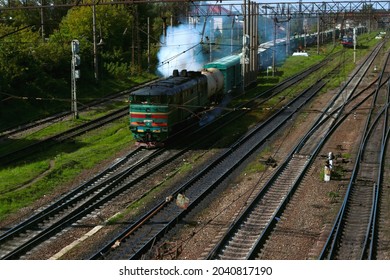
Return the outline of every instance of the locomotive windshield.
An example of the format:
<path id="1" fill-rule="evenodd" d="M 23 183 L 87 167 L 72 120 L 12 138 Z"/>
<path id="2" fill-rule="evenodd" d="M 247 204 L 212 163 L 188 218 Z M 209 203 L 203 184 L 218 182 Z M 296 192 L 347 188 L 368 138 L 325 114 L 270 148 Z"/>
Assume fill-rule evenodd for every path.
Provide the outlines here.
<path id="1" fill-rule="evenodd" d="M 165 95 L 130 95 L 130 102 L 134 104 L 166 104 L 167 102 L 167 96 Z"/>

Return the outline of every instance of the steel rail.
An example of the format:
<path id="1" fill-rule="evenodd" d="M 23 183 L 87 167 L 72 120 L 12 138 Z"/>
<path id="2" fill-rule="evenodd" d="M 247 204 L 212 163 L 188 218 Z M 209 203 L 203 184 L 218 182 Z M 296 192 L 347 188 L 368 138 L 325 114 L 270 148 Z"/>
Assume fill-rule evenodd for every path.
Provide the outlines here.
<path id="1" fill-rule="evenodd" d="M 176 191 L 172 193 L 172 198 L 181 193 L 196 193 L 190 199 L 191 202 L 186 210 L 181 211 L 177 209 L 172 210 L 174 203 L 171 201 L 163 201 L 154 208 L 146 213 L 145 216 L 131 226 L 123 233 L 111 241 L 97 253 L 91 257 L 91 259 L 108 258 L 110 253 L 114 252 L 117 248 L 118 240 L 122 240 L 130 232 L 134 233 L 133 229 L 141 223 L 146 224 L 145 218 L 149 221 L 151 217 L 155 217 L 150 213 L 155 213 L 156 209 L 164 209 L 159 211 L 159 215 L 165 215 L 164 210 L 173 212 L 167 216 L 169 216 L 168 220 L 162 224 L 153 222 L 154 232 L 132 255 L 126 256 L 131 259 L 140 258 L 142 254 L 149 250 L 156 240 L 160 238 L 169 228 L 174 226 L 178 221 L 190 211 L 226 178 L 255 150 L 259 148 L 264 142 L 268 138 L 283 125 L 305 104 L 319 91 L 322 85 L 311 92 L 308 90 L 285 106 L 263 123 L 255 127 L 214 160 L 205 168 L 188 181 L 179 187 Z M 232 165 L 223 167 L 218 166 L 230 158 L 234 158 Z M 210 175 L 216 167 L 224 170 L 217 174 Z M 195 183 L 202 179 L 201 187 Z M 206 175 L 214 177 L 209 179 L 204 178 Z M 120 244 L 128 244 L 129 240 Z M 250 140 L 252 144 L 247 144 Z M 113 252 L 110 250 L 116 248 Z"/>
<path id="2" fill-rule="evenodd" d="M 384 109 L 384 118 L 383 131 L 381 141 L 381 148 L 379 156 L 379 167 L 377 179 L 373 189 L 373 194 L 372 209 L 367 229 L 366 237 L 364 241 L 362 253 L 360 259 L 367 259 L 371 260 L 374 258 L 376 245 L 377 236 L 376 229 L 378 217 L 379 216 L 378 209 L 380 189 L 383 183 L 384 166 L 387 144 L 390 132 L 390 128 L 388 124 L 389 111 L 390 101 L 390 82 L 388 82 L 386 100 L 386 105 Z M 388 63 L 390 57 L 390 53 L 387 57 L 385 65 Z"/>
<path id="3" fill-rule="evenodd" d="M 284 210 L 288 202 L 304 176 L 305 169 L 309 168 L 315 156 L 324 144 L 326 140 L 331 134 L 348 115 L 365 102 L 373 93 L 372 93 L 353 108 L 350 113 L 343 115 L 338 122 L 334 124 L 332 128 L 318 145 L 308 159 L 302 171 L 296 178 L 288 194 L 283 195 L 284 198 L 279 205 L 280 205 L 275 211 L 273 216 L 269 219 L 269 223 L 265 226 L 263 231 L 259 238 L 250 251 L 248 252 L 247 259 L 254 259 L 259 251 L 264 245 L 273 228 L 277 222 L 277 217 L 280 217 Z M 284 168 L 290 163 L 294 155 L 298 153 L 303 143 L 309 141 L 309 137 L 304 137 L 293 150 L 284 162 L 280 166 L 275 173 L 272 178 L 268 180 L 258 195 L 253 201 L 243 212 L 237 220 L 229 229 L 219 243 L 212 250 L 207 257 L 207 259 L 214 259 L 222 249 L 229 240 L 231 232 L 233 232 L 240 227 L 245 218 L 255 206 L 253 205 L 256 203 L 262 198 L 267 190 L 277 179 L 282 173 Z M 315 125 L 315 129 L 320 129 L 326 120 L 333 117 L 331 113 L 319 123 Z M 340 108 L 335 108 L 334 113 L 338 111 Z M 312 132 L 314 128 L 310 130 Z M 290 174 L 291 177 L 293 174 Z"/>
<path id="4" fill-rule="evenodd" d="M 137 148 L 115 163 L 86 182 L 82 184 L 51 204 L 47 207 L 36 214 L 31 216 L 27 219 L 8 230 L 0 235 L 0 244 L 9 238 L 16 235 L 21 234 L 22 231 L 25 231 L 32 226 L 31 225 L 39 223 L 54 214 L 61 211 L 64 207 L 68 207 L 73 204 L 77 203 L 77 200 L 87 195 L 96 190 L 96 186 L 93 186 L 99 182 L 101 184 L 103 180 L 105 184 L 109 181 L 104 178 L 110 175 L 109 174 L 114 172 L 125 164 L 125 162 L 132 158 L 144 148 Z"/>
<path id="5" fill-rule="evenodd" d="M 53 205 L 34 216 L 30 219 L 18 225 L 1 236 L 0 242 L 4 242 L 26 230 L 42 222 L 52 216 L 73 205 L 77 205 L 78 201 L 84 200 L 99 189 L 99 193 L 88 199 L 89 200 L 78 207 L 84 209 L 82 213 L 87 213 L 97 207 L 108 201 L 113 197 L 119 194 L 130 185 L 133 185 L 163 167 L 168 163 L 183 154 L 199 142 L 207 139 L 210 135 L 203 135 L 198 141 L 177 152 L 169 158 L 149 170 L 144 175 L 134 179 L 132 182 L 117 190 L 113 191 L 116 185 L 122 181 L 128 176 L 168 149 L 164 148 L 158 149 L 149 156 L 130 168 L 123 171 L 86 190 L 86 184 L 84 184 L 66 197 L 66 200 L 62 199 Z M 58 221 L 54 223 L 26 242 L 18 248 L 1 257 L 4 259 L 16 258 L 51 235 L 65 226 L 65 225 L 82 217 L 81 215 L 77 214 L 78 210 L 76 209 L 67 214 Z M 242 112 L 218 128 L 219 129 L 228 124 L 232 121 L 246 113 L 246 111 L 238 111 Z M 104 193 L 110 193 L 112 193 L 100 201 L 99 197 Z M 208 126 L 205 126 L 193 132 L 195 134 Z M 95 183 L 98 179 L 93 178 L 89 184 Z M 98 201 L 90 205 L 92 200 Z M 105 176 L 106 174 L 101 175 Z"/>
<path id="6" fill-rule="evenodd" d="M 351 192 L 354 182 L 356 179 L 360 164 L 361 157 L 368 140 L 368 139 L 372 132 L 374 127 L 380 119 L 379 114 L 373 123 L 367 130 L 366 135 L 363 139 L 360 147 L 358 153 L 357 160 L 355 161 L 355 165 L 353 170 L 353 174 L 351 177 L 342 205 L 338 214 L 335 220 L 334 226 L 332 228 L 331 233 L 318 259 L 325 259 L 326 254 L 328 255 L 327 259 L 331 259 L 335 256 L 337 249 L 337 243 L 341 235 L 342 231 L 342 223 L 345 217 L 346 213 L 347 206 L 350 201 Z M 376 183 L 373 187 L 373 193 L 375 194 Z M 372 208 L 371 213 L 375 207 L 376 208 L 374 204 L 372 204 Z M 375 203 L 375 200 L 372 201 Z"/>
<path id="7" fill-rule="evenodd" d="M 125 236 L 126 234 L 126 233 L 122 236 L 119 236 L 110 242 L 109 243 L 108 245 L 95 255 L 91 258 L 93 259 L 102 257 L 107 252 L 109 252 L 111 247 L 116 247 L 115 244 L 119 241 L 117 240 L 122 240 L 123 236 Z M 129 227 L 128 232 L 133 232 L 133 229 Z M 150 242 L 149 245 L 150 245 L 154 242 L 153 240 L 155 239 L 153 239 L 148 242 Z M 156 209 L 162 207 L 162 203 L 161 205 L 156 206 Z M 149 217 L 149 214 L 146 214 L 147 217 Z M 153 210 L 150 211 L 153 212 Z M 164 204 L 166 203 L 165 201 Z M 145 222 L 140 222 L 143 223 Z"/>
<path id="8" fill-rule="evenodd" d="M 360 163 L 360 159 L 368 138 L 368 134 L 362 141 L 362 144 L 359 150 L 357 158 L 355 162 L 355 166 L 353 170 L 353 174 L 351 177 L 342 205 L 336 218 L 330 234 L 324 246 L 324 247 L 319 256 L 319 259 L 325 259 L 325 256 L 328 255 L 328 259 L 332 259 L 334 257 L 337 247 L 337 241 L 341 234 L 341 224 L 343 220 L 346 210 L 347 205 L 351 194 L 352 186 L 357 176 L 357 171 L 359 167 Z M 373 130 L 374 125 L 368 130 Z M 376 124 L 377 120 L 373 123 Z M 379 118 L 376 119 L 379 120 Z M 371 134 L 371 132 L 368 133 Z"/>
<path id="9" fill-rule="evenodd" d="M 372 220 L 370 236 L 371 236 L 370 242 L 369 246 L 367 259 L 371 260 L 375 258 L 377 253 L 376 249 L 378 248 L 378 232 L 377 234 L 378 220 L 380 215 L 380 211 L 378 209 L 381 198 L 381 193 L 383 184 L 384 170 L 385 161 L 386 153 L 388 142 L 390 135 L 390 128 L 387 128 L 386 133 L 383 138 L 381 153 L 380 158 L 380 171 L 378 175 L 377 184 L 378 185 L 376 195 L 376 202 L 375 208 L 372 215 L 373 216 Z M 389 110 L 390 102 L 388 99 L 387 111 Z M 388 84 L 388 92 L 390 92 L 390 81 Z M 389 111 L 386 115 L 387 119 L 388 117 Z"/>
<path id="10" fill-rule="evenodd" d="M 385 109 L 382 109 L 372 121 L 375 103 L 373 102 L 370 111 L 369 116 L 367 119 L 362 139 L 359 148 L 353 171 L 347 189 L 342 205 L 340 209 L 336 218 L 330 234 L 324 246 L 322 251 L 319 256 L 319 259 L 323 259 L 327 256 L 328 259 L 332 259 L 334 257 L 337 247 L 337 243 L 341 235 L 342 230 L 342 226 L 343 220 L 346 214 L 346 209 L 350 199 L 352 187 L 358 175 L 358 171 L 360 168 L 360 163 L 362 159 L 363 153 L 367 144 L 368 140 L 381 116 L 384 113 Z M 377 206 L 374 198 L 378 196 L 376 194 L 373 199 L 374 204 L 372 206 L 371 213 L 375 213 Z M 375 91 L 374 98 L 375 102 L 378 91 L 381 86 L 378 86 Z M 376 188 L 376 183 L 373 189 L 373 193 L 378 192 L 374 189 Z M 367 228 L 369 228 L 372 222 L 370 221 Z M 370 214 L 372 218 L 375 214 Z M 383 68 L 382 75 L 385 69 L 385 67 Z M 360 255 L 363 256 L 364 252 Z"/>
<path id="11" fill-rule="evenodd" d="M 231 240 L 233 232 L 237 232 L 239 228 L 244 228 L 243 224 L 246 219 L 249 219 L 249 216 L 252 211 L 265 195 L 265 194 L 283 173 L 286 167 L 292 162 L 293 156 L 299 152 L 304 144 L 309 141 L 315 130 L 319 130 L 322 125 L 335 113 L 340 112 L 347 102 L 349 102 L 356 97 L 349 100 L 337 108 L 331 113 L 327 114 L 326 109 L 312 128 L 291 153 L 284 162 L 277 170 L 274 175 L 264 186 L 260 192 L 253 201 L 243 212 L 243 213 L 231 226 L 219 242 L 208 255 L 206 259 L 214 259 L 224 250 L 227 243 Z M 339 125 L 335 124 L 330 129 L 327 134 L 311 153 L 307 161 L 298 175 L 288 174 L 295 179 L 293 179 L 294 182 L 290 188 L 288 193 L 280 196 L 285 197 L 281 201 L 277 209 L 273 212 L 273 216 L 269 218 L 269 221 L 266 225 L 257 241 L 252 245 L 251 249 L 247 254 L 246 259 L 254 259 L 257 253 L 263 247 L 268 236 L 277 222 L 277 217 L 282 214 L 287 204 L 303 177 L 306 169 L 308 168 L 316 155 L 324 144 L 326 139 L 330 136 L 332 130 L 333 130 Z M 334 100 L 328 107 L 331 108 L 337 97 Z M 338 95 L 339 98 L 343 91 L 341 90 Z M 364 102 L 360 102 L 359 106 Z M 256 220 L 256 218 L 252 218 L 252 220 Z M 346 115 L 342 118 L 346 118 Z"/>

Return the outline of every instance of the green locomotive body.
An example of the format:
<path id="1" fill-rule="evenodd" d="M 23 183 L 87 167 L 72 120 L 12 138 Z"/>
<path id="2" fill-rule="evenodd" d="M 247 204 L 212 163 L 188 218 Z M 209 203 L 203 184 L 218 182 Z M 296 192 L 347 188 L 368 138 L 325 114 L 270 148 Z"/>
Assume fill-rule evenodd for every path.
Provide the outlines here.
<path id="1" fill-rule="evenodd" d="M 193 117 L 200 111 L 213 102 L 219 100 L 228 93 L 241 84 L 239 56 L 232 56 L 229 60 L 224 59 L 214 62 L 213 64 L 207 65 L 207 69 L 200 71 L 174 71 L 173 75 L 165 79 L 157 81 L 147 86 L 137 90 L 131 93 L 129 98 L 130 104 L 130 129 L 134 137 L 138 144 L 152 147 L 162 143 L 174 132 L 180 129 L 180 126 Z M 230 82 L 225 83 L 226 80 Z"/>

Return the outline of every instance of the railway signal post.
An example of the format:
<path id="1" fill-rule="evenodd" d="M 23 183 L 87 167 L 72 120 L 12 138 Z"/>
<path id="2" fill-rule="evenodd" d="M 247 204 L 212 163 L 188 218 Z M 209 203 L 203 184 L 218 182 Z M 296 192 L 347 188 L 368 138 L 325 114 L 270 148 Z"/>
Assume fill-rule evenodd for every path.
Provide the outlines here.
<path id="1" fill-rule="evenodd" d="M 77 40 L 72 40 L 71 45 L 72 54 L 71 65 L 71 111 L 74 115 L 74 118 L 77 119 L 78 117 L 77 103 L 76 92 L 77 92 L 76 85 L 76 81 L 80 76 L 80 70 L 75 68 L 80 65 L 79 46 L 79 41 Z"/>

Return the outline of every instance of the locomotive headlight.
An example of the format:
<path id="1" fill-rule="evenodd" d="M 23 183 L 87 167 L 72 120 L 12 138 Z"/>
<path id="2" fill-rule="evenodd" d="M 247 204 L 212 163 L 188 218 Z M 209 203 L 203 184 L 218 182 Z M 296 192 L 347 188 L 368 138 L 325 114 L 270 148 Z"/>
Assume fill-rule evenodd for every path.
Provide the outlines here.
<path id="1" fill-rule="evenodd" d="M 152 120 L 144 120 L 145 125 L 147 126 L 151 126 L 152 124 Z"/>

